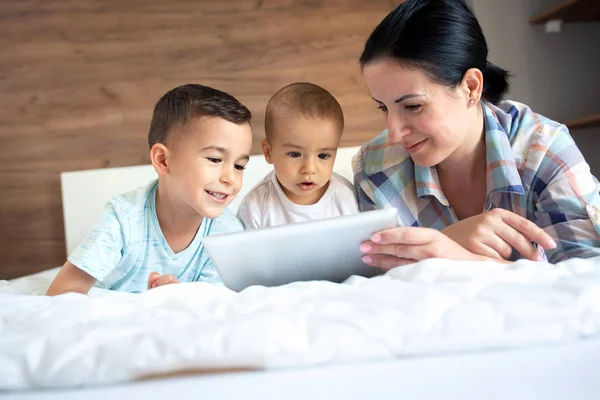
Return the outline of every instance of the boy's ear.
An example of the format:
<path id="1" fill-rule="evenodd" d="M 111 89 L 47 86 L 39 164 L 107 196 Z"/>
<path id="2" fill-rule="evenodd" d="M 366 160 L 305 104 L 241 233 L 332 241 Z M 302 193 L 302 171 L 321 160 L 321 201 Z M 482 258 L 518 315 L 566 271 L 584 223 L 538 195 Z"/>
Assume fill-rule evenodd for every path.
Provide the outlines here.
<path id="1" fill-rule="evenodd" d="M 168 165 L 169 157 L 170 153 L 168 148 L 164 144 L 160 143 L 155 143 L 150 150 L 150 159 L 152 164 L 158 175 L 166 175 L 169 171 Z"/>
<path id="2" fill-rule="evenodd" d="M 272 164 L 271 153 L 271 147 L 267 139 L 263 139 L 262 141 L 261 139 L 261 145 L 265 159 L 266 160 L 268 164 Z"/>

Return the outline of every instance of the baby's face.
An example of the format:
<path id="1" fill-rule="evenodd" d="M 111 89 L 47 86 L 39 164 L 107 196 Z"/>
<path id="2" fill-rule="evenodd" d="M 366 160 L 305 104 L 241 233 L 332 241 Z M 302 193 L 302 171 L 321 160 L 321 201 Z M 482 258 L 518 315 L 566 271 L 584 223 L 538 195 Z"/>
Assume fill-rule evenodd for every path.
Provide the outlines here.
<path id="1" fill-rule="evenodd" d="M 252 143 L 252 132 L 249 124 L 236 124 L 221 118 L 213 117 L 204 117 L 189 123 L 185 135 L 173 148 L 169 164 L 168 181 L 169 196 L 179 205 L 180 209 L 187 209 L 192 213 L 196 213 L 209 218 L 217 218 L 226 206 L 230 204 L 241 188 L 243 171 L 248 161 Z"/>
<path id="2" fill-rule="evenodd" d="M 280 186 L 288 198 L 296 204 L 305 205 L 316 204 L 326 191 L 331 176 L 337 150 L 342 132 L 337 123 L 331 119 L 308 118 L 300 116 L 298 117 L 285 117 L 275 123 L 271 138 L 270 143 L 265 143 L 263 148 L 267 161 L 273 164 Z"/>

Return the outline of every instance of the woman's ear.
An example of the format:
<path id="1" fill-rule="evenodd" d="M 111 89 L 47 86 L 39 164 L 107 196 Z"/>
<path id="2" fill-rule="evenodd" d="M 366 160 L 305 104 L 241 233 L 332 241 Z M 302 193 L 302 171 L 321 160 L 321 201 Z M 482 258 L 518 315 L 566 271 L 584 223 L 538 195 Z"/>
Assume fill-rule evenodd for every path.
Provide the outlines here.
<path id="1" fill-rule="evenodd" d="M 470 105 L 477 104 L 481 98 L 483 89 L 484 81 L 482 71 L 476 68 L 469 68 L 465 73 L 463 77 L 462 83 L 462 87 L 465 93 L 467 101 Z"/>
<path id="2" fill-rule="evenodd" d="M 263 139 L 262 141 L 261 139 L 261 145 L 265 159 L 266 160 L 268 164 L 272 164 L 271 153 L 272 150 L 270 145 L 267 139 Z"/>
<path id="3" fill-rule="evenodd" d="M 158 175 L 164 175 L 168 174 L 169 170 L 168 165 L 169 157 L 170 153 L 168 148 L 164 144 L 160 143 L 155 143 L 150 150 L 150 160 Z"/>

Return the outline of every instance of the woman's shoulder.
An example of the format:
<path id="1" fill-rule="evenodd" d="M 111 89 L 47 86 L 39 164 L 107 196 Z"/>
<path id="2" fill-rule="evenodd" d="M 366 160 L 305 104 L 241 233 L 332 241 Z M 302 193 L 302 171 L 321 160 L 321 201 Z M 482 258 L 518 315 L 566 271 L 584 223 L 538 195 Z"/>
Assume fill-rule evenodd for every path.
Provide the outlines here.
<path id="1" fill-rule="evenodd" d="M 359 173 L 363 173 L 368 176 L 393 168 L 399 168 L 407 161 L 412 162 L 408 153 L 401 145 L 394 144 L 388 141 L 388 132 L 386 128 L 374 138 L 362 145 L 358 153 L 353 159 L 353 170 L 355 174 Z"/>
<path id="2" fill-rule="evenodd" d="M 500 124 L 504 129 L 510 141 L 527 136 L 538 136 L 538 139 L 548 138 L 548 133 L 553 132 L 559 133 L 560 132 L 568 133 L 566 126 L 535 111 L 527 105 L 516 101 L 509 100 L 505 100 L 496 105 L 488 105 L 488 106 Z"/>
<path id="3" fill-rule="evenodd" d="M 551 180 L 558 170 L 571 168 L 583 161 L 583 157 L 565 125 L 544 116 L 534 111 L 527 105 L 513 101 L 503 101 L 495 107 L 491 108 L 495 113 L 509 140 L 517 168 L 522 176 L 524 186 L 529 187 L 537 177 L 542 177 L 547 181 Z"/>
<path id="4" fill-rule="evenodd" d="M 501 102 L 497 106 L 489 105 L 490 109 L 502 127 L 506 134 L 513 150 L 516 160 L 525 160 L 529 157 L 531 152 L 541 153 L 545 153 L 551 149 L 557 151 L 572 146 L 576 145 L 566 126 L 541 114 L 536 112 L 526 105 L 515 101 L 506 100 Z"/>

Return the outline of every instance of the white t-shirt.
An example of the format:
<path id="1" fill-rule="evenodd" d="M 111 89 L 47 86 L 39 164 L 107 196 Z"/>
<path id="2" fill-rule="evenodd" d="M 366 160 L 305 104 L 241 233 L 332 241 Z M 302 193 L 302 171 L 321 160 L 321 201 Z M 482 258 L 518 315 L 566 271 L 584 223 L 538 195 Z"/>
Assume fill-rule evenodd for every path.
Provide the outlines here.
<path id="1" fill-rule="evenodd" d="M 238 211 L 238 217 L 247 229 L 256 229 L 292 223 L 302 222 L 319 219 L 359 213 L 354 187 L 347 179 L 335 173 L 331 176 L 328 188 L 322 197 L 315 205 L 298 205 L 289 200 L 279 185 L 274 170 L 258 183 L 243 200 Z"/>

